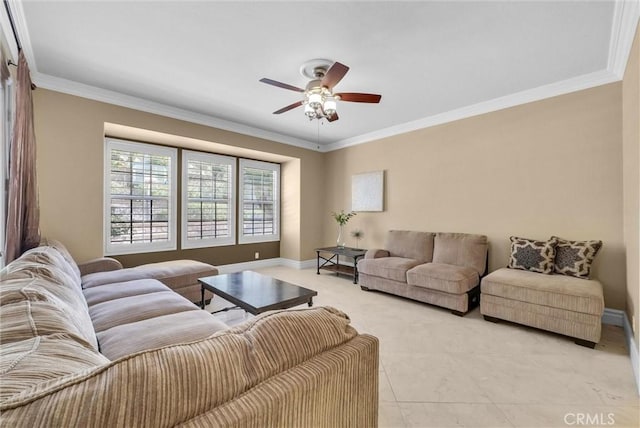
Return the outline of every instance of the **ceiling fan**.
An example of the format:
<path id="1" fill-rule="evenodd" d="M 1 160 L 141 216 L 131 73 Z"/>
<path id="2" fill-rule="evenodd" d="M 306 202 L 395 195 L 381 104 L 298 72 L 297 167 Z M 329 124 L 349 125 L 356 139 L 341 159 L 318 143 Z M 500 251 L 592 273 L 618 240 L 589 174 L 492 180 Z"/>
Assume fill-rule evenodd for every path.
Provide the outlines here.
<path id="1" fill-rule="evenodd" d="M 379 103 L 382 95 L 374 94 L 346 92 L 334 93 L 333 88 L 345 76 L 349 69 L 346 65 L 328 60 L 319 59 L 309 61 L 301 66 L 300 71 L 303 76 L 311 79 L 304 89 L 267 78 L 260 79 L 261 82 L 282 88 L 302 93 L 304 94 L 304 99 L 277 110 L 272 114 L 280 114 L 304 105 L 305 114 L 310 120 L 326 118 L 329 123 L 338 120 L 337 107 L 337 101 L 342 101 L 366 103 Z"/>

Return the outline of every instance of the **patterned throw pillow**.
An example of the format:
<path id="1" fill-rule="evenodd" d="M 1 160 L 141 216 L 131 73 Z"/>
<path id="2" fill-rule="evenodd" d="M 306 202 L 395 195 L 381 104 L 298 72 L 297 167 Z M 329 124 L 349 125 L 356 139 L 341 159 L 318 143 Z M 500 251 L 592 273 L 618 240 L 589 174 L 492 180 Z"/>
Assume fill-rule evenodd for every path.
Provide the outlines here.
<path id="1" fill-rule="evenodd" d="M 553 273 L 554 267 L 556 240 L 552 239 L 548 241 L 540 241 L 516 237 L 510 237 L 511 243 L 511 253 L 508 267 L 518 269 L 547 274 Z"/>
<path id="2" fill-rule="evenodd" d="M 583 241 L 569 241 L 555 236 L 550 239 L 555 239 L 558 243 L 556 248 L 555 265 L 554 269 L 556 273 L 585 279 L 589 279 L 591 266 L 594 259 L 602 245 L 602 241 L 597 240 Z"/>

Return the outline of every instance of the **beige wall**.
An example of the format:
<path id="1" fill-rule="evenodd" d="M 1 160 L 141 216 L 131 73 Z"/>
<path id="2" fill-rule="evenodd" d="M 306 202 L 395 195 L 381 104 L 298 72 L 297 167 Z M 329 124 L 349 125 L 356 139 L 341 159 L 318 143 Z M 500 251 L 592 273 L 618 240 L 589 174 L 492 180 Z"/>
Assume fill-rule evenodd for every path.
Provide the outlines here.
<path id="1" fill-rule="evenodd" d="M 81 260 L 102 256 L 102 214 L 104 131 L 106 122 L 254 150 L 286 156 L 291 159 L 283 164 L 283 193 L 282 239 L 279 248 L 273 248 L 273 244 L 249 244 L 232 247 L 218 247 L 205 250 L 190 250 L 183 253 L 151 253 L 145 256 L 134 256 L 123 258 L 129 264 L 173 258 L 179 256 L 195 258 L 219 264 L 253 260 L 253 251 L 261 251 L 264 258 L 274 254 L 296 260 L 313 258 L 313 250 L 322 239 L 319 214 L 323 211 L 322 198 L 316 197 L 322 192 L 323 154 L 283 144 L 103 103 L 39 88 L 34 93 L 35 122 L 38 147 L 37 161 L 41 212 L 41 228 L 43 235 L 59 239 L 67 244 L 74 257 Z"/>
<path id="2" fill-rule="evenodd" d="M 626 290 L 627 300 L 626 304 L 627 314 L 634 331 L 635 343 L 640 347 L 639 333 L 640 305 L 640 253 L 639 249 L 640 241 L 640 92 L 640 26 L 637 30 L 622 85 L 623 100 L 623 173 L 624 217 L 624 232 L 626 252 L 627 276 L 627 285 Z"/>
<path id="3" fill-rule="evenodd" d="M 622 189 L 621 82 L 603 86 L 450 123 L 328 153 L 326 158 L 327 210 L 350 209 L 350 176 L 361 172 L 386 170 L 385 211 L 381 213 L 360 213 L 346 226 L 347 230 L 362 229 L 365 235 L 360 245 L 369 248 L 383 245 L 385 232 L 390 229 L 405 229 L 479 233 L 488 235 L 490 242 L 490 271 L 505 266 L 508 260 L 510 235 L 542 239 L 555 235 L 574 240 L 600 239 L 605 243 L 595 262 L 594 275 L 604 283 L 606 307 L 624 309 L 626 300 L 624 247 L 622 232 Z M 329 216 L 323 217 L 325 224 L 324 245 L 335 242 L 335 227 Z"/>
<path id="4" fill-rule="evenodd" d="M 506 265 L 510 235 L 544 239 L 554 234 L 570 239 L 603 239 L 604 246 L 596 261 L 594 274 L 604 282 L 607 307 L 625 309 L 627 297 L 622 219 L 622 83 L 615 83 L 324 154 L 42 89 L 34 92 L 43 234 L 65 241 L 79 261 L 102 255 L 102 168 L 104 126 L 107 122 L 288 156 L 291 160 L 283 163 L 283 223 L 280 256 L 296 260 L 313 259 L 316 245 L 334 245 L 336 232 L 330 211 L 350 208 L 350 182 L 352 174 L 385 169 L 385 212 L 358 214 L 347 226 L 347 232 L 359 227 L 365 234 L 359 245 L 370 248 L 382 245 L 388 228 L 484 233 L 491 241 L 490 270 Z M 252 260 L 253 248 L 229 254 L 229 247 L 223 247 L 205 252 L 228 263 Z M 195 252 L 194 258 L 205 257 Z"/>

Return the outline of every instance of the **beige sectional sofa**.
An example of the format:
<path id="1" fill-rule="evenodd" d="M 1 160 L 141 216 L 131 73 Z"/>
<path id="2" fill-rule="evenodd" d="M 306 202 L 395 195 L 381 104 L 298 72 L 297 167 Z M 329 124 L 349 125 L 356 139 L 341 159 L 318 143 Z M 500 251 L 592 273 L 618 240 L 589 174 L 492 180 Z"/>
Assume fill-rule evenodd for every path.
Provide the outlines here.
<path id="1" fill-rule="evenodd" d="M 31 250 L 1 271 L 0 295 L 0 425 L 16 427 L 65 426 L 126 427 L 203 426 L 371 426 L 377 425 L 378 381 L 378 340 L 371 336 L 358 334 L 349 324 L 348 316 L 334 309 L 323 307 L 267 313 L 232 329 L 156 280 L 113 276 L 111 283 L 85 285 L 78 267 L 62 245 L 52 244 Z"/>
<path id="2" fill-rule="evenodd" d="M 197 279 L 218 274 L 218 269 L 209 264 L 193 260 L 175 260 L 156 263 L 151 263 L 125 269 L 118 260 L 107 257 L 87 261 L 79 265 L 83 287 L 87 288 L 110 283 L 152 278 L 158 280 L 174 291 L 192 302 L 199 302 L 201 298 L 201 289 Z M 208 300 L 212 298 L 212 294 L 207 290 L 204 299 Z"/>
<path id="3" fill-rule="evenodd" d="M 457 315 L 463 315 L 478 305 L 480 277 L 486 273 L 488 246 L 487 237 L 482 235 L 459 233 L 436 233 L 413 231 L 392 230 L 388 234 L 385 248 L 368 250 L 364 258 L 358 262 L 359 284 L 363 290 L 377 290 L 447 308 Z"/>

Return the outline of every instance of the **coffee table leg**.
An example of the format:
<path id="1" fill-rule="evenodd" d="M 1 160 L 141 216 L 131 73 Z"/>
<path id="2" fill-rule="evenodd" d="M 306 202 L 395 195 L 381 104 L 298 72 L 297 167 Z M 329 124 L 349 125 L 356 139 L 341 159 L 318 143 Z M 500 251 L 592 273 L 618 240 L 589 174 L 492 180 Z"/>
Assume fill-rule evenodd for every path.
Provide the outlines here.
<path id="1" fill-rule="evenodd" d="M 203 285 L 201 283 L 201 309 L 204 309 L 205 307 L 205 290 Z"/>
<path id="2" fill-rule="evenodd" d="M 313 306 L 313 298 L 311 297 L 308 303 L 308 306 L 311 307 Z"/>

